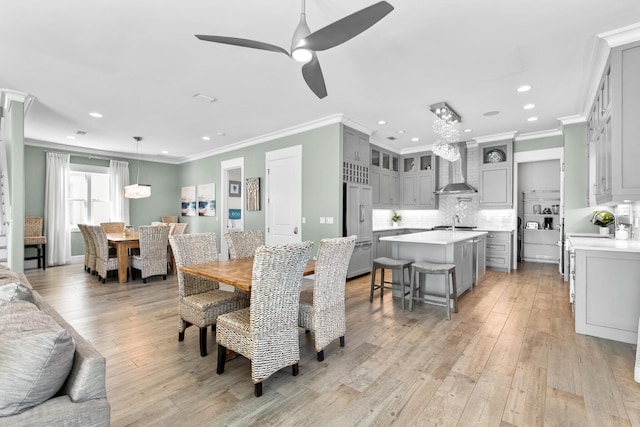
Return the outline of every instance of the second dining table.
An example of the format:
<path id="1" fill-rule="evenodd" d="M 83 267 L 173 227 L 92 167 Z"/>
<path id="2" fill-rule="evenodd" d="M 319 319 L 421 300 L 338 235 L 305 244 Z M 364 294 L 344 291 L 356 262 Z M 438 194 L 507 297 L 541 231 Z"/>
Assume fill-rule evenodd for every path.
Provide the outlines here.
<path id="1" fill-rule="evenodd" d="M 180 267 L 181 272 L 204 278 L 226 284 L 247 292 L 251 291 L 253 263 L 253 257 L 242 258 L 231 260 L 217 261 Z M 309 275 L 314 273 L 316 264 L 315 260 L 309 260 L 305 267 L 303 275 Z"/>

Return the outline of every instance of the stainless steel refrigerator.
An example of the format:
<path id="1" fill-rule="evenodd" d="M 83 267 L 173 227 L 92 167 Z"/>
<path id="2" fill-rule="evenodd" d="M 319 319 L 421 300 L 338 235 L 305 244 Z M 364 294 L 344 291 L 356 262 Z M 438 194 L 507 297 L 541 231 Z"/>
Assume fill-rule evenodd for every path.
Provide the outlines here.
<path id="1" fill-rule="evenodd" d="M 343 183 L 343 236 L 357 235 L 357 241 L 350 262 L 347 275 L 348 278 L 371 272 L 372 258 L 372 186 L 351 183 Z"/>

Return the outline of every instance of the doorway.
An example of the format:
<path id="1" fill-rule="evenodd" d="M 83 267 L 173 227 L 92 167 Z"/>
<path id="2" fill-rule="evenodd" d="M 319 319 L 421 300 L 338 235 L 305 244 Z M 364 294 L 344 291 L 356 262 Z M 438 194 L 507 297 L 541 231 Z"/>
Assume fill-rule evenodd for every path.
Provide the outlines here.
<path id="1" fill-rule="evenodd" d="M 221 202 L 220 215 L 221 219 L 220 224 L 220 260 L 228 260 L 228 246 L 225 237 L 225 233 L 229 231 L 240 231 L 244 230 L 244 188 L 243 184 L 244 180 L 244 159 L 242 157 L 221 162 Z"/>
<path id="2" fill-rule="evenodd" d="M 564 264 L 564 213 L 563 192 L 564 188 L 563 157 L 563 149 L 559 148 L 514 153 L 514 193 L 513 198 L 515 202 L 514 211 L 518 226 L 514 240 L 513 258 L 519 261 L 553 263 L 558 264 L 558 272 L 563 274 Z"/>
<path id="3" fill-rule="evenodd" d="M 302 203 L 302 146 L 299 145 L 266 153 L 266 227 L 265 240 L 267 245 L 277 245 L 302 241 L 301 231 Z"/>

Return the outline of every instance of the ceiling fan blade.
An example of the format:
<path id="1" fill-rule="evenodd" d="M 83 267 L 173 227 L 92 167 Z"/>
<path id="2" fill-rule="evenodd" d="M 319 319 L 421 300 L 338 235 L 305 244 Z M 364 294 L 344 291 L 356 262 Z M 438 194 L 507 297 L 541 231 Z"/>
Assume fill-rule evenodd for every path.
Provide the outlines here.
<path id="1" fill-rule="evenodd" d="M 327 92 L 324 79 L 320 65 L 318 60 L 317 55 L 313 54 L 313 58 L 302 67 L 302 73 L 305 81 L 310 89 L 321 99 L 327 96 Z"/>
<path id="2" fill-rule="evenodd" d="M 282 48 L 274 45 L 257 41 L 239 38 L 219 36 L 203 35 L 194 35 L 200 40 L 213 42 L 232 45 L 256 49 L 265 50 L 284 54 L 290 56 L 289 52 Z"/>
<path id="3" fill-rule="evenodd" d="M 380 2 L 354 13 L 312 33 L 303 39 L 306 48 L 315 51 L 322 51 L 339 45 L 349 40 L 372 26 L 388 14 L 395 8 L 385 1 Z"/>

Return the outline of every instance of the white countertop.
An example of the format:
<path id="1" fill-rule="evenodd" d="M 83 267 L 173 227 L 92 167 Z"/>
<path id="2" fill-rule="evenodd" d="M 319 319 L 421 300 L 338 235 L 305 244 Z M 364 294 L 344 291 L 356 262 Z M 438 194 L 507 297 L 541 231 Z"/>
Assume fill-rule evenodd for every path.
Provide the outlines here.
<path id="1" fill-rule="evenodd" d="M 385 226 L 383 227 L 378 227 L 373 229 L 372 231 L 375 232 L 393 231 L 412 230 L 423 230 L 427 231 L 433 229 L 430 227 L 420 227 L 400 226 L 396 227 L 390 226 Z"/>
<path id="2" fill-rule="evenodd" d="M 572 235 L 568 237 L 568 241 L 573 249 L 584 250 L 618 251 L 619 252 L 636 252 L 640 253 L 640 240 L 618 240 L 611 238 L 588 237 Z"/>
<path id="3" fill-rule="evenodd" d="M 412 243 L 431 244 L 444 245 L 471 239 L 487 234 L 487 232 L 477 231 L 457 230 L 453 232 L 449 230 L 435 230 L 433 231 L 406 234 L 395 236 L 381 237 L 380 240 L 393 242 L 396 243 Z"/>
<path id="4" fill-rule="evenodd" d="M 474 228 L 473 230 L 478 231 L 482 231 L 493 232 L 491 231 L 498 232 L 500 231 L 505 232 L 513 232 L 514 230 L 515 229 L 511 228 L 491 227 L 477 227 L 479 228 Z"/>

